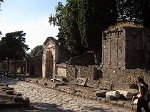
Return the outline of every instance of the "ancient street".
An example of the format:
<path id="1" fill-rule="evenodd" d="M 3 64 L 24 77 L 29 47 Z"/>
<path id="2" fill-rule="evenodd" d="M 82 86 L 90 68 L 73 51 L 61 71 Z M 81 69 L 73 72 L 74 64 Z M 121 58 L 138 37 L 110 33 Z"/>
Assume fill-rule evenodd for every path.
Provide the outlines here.
<path id="1" fill-rule="evenodd" d="M 100 104 L 99 102 L 91 100 L 85 99 L 67 94 L 59 91 L 48 88 L 43 87 L 36 84 L 31 83 L 10 78 L 6 77 L 5 77 L 1 80 L 8 83 L 10 87 L 13 87 L 16 91 L 22 93 L 24 97 L 25 96 L 30 98 L 31 104 L 33 106 L 39 111 L 36 112 L 131 112 L 133 111 L 121 108 L 110 106 L 112 105 Z M 7 109 L 2 112 L 12 112 L 11 110 Z M 20 110 L 16 111 L 19 112 L 19 111 Z"/>

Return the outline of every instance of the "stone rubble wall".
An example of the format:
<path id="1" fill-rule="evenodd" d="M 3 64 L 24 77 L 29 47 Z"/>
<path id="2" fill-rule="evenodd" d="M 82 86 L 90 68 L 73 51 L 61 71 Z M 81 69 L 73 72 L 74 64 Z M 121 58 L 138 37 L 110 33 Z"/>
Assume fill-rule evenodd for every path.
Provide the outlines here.
<path id="1" fill-rule="evenodd" d="M 137 89 L 137 78 L 138 76 L 142 76 L 145 80 L 146 84 L 147 82 L 150 88 L 150 72 L 146 70 L 142 69 L 124 69 L 126 70 L 107 68 L 103 68 L 100 70 L 100 68 L 95 66 L 91 67 L 79 66 L 67 65 L 66 68 L 66 77 L 70 82 L 74 83 L 77 78 L 83 78 L 87 79 L 87 83 L 86 85 L 90 87 L 101 89 L 110 90 L 126 90 L 128 91 L 130 89 Z M 102 71 L 101 72 L 100 77 L 98 71 Z"/>
<path id="2" fill-rule="evenodd" d="M 25 70 L 25 63 L 27 63 L 23 60 L 16 60 L 15 64 L 16 68 L 16 73 L 20 74 L 24 74 Z M 7 63 L 8 65 L 7 61 L 2 61 L 0 64 L 0 71 L 4 71 L 2 72 L 7 71 Z M 15 70 L 14 69 L 14 61 L 10 61 L 9 64 L 9 73 L 12 74 L 13 74 Z M 17 70 L 18 68 L 18 72 Z"/>
<path id="3" fill-rule="evenodd" d="M 41 73 L 42 75 L 42 56 L 34 56 L 36 57 L 31 57 L 28 62 L 29 67 L 28 68 L 28 72 L 30 76 L 42 77 Z"/>
<path id="4" fill-rule="evenodd" d="M 88 52 L 84 54 L 79 56 L 71 57 L 69 61 L 68 60 L 68 64 L 73 65 L 83 66 L 94 65 L 95 63 L 94 57 L 94 53 L 89 51 L 90 52 Z"/>
<path id="5" fill-rule="evenodd" d="M 122 90 L 137 89 L 137 78 L 138 76 L 142 76 L 144 79 L 147 84 L 148 82 L 149 88 L 150 86 L 150 72 L 146 70 L 140 69 L 127 69 L 123 70 L 117 69 L 111 69 L 109 68 L 105 69 L 107 68 L 103 69 L 105 68 L 102 69 L 103 75 L 101 76 L 105 76 L 101 79 L 101 83 L 102 82 L 99 87 L 104 87 L 105 84 L 106 87 L 104 88 L 108 89 L 110 88 L 115 90 L 120 89 Z"/>
<path id="6" fill-rule="evenodd" d="M 79 66 L 67 65 L 66 69 L 67 71 L 66 75 L 68 80 L 70 80 L 68 81 L 75 83 L 74 80 L 75 82 L 75 79 L 79 78 L 83 78 L 87 79 L 87 84 L 86 85 L 90 87 L 98 87 L 99 82 L 100 81 L 96 79 L 97 77 L 96 78 L 97 73 L 97 69 L 94 67 Z"/>

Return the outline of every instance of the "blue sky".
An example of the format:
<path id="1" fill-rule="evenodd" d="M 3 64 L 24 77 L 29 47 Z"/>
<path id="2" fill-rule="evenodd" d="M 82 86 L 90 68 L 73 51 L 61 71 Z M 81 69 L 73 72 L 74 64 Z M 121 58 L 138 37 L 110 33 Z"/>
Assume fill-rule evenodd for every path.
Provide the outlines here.
<path id="1" fill-rule="evenodd" d="M 35 46 L 40 45 L 42 45 L 46 39 L 46 38 L 51 36 L 55 38 L 58 32 L 58 27 L 54 27 L 52 24 L 51 27 L 49 23 L 48 22 L 48 18 L 51 14 L 55 14 L 55 7 L 57 6 L 58 2 L 62 2 L 65 6 L 66 0 L 4 0 L 4 3 L 1 4 L 0 18 L 0 31 L 2 32 L 3 36 L 7 33 L 17 31 L 24 31 L 26 34 L 26 43 L 32 50 Z"/>

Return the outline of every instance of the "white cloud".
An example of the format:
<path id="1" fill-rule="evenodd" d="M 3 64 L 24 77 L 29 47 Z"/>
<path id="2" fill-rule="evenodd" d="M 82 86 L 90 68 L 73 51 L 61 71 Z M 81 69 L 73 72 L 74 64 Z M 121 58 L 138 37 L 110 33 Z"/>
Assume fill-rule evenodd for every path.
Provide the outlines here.
<path id="1" fill-rule="evenodd" d="M 46 39 L 46 38 L 51 36 L 55 38 L 56 38 L 56 37 L 58 33 L 58 27 L 50 26 L 50 24 L 48 22 L 48 17 L 44 17 L 46 18 L 41 18 L 37 20 L 30 22 L 28 22 L 24 23 L 26 22 L 19 24 L 20 23 L 16 24 L 15 24 L 7 22 L 2 22 L 1 20 L 0 25 L 0 31 L 2 31 L 3 36 L 7 33 L 9 32 L 20 31 L 20 30 L 25 32 L 26 34 L 26 44 L 31 48 L 30 50 L 34 48 L 34 47 L 38 45 L 42 45 Z"/>

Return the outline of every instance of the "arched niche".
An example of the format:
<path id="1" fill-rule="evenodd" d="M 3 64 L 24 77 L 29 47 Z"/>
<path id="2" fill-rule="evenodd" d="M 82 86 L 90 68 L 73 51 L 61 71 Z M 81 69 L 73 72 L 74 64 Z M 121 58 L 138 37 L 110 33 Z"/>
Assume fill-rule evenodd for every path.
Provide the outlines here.
<path id="1" fill-rule="evenodd" d="M 45 69 L 46 74 L 45 72 L 45 78 L 51 78 L 53 75 L 53 56 L 51 51 L 50 50 L 46 52 L 46 61 L 45 65 L 46 63 L 45 67 L 46 71 Z"/>
<path id="2" fill-rule="evenodd" d="M 57 41 L 52 37 L 48 37 L 44 43 L 43 45 L 43 49 L 42 64 L 42 77 L 45 78 L 52 78 L 56 73 L 56 65 L 58 58 L 57 60 L 58 56 L 57 56 L 58 54 Z"/>

